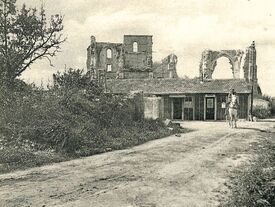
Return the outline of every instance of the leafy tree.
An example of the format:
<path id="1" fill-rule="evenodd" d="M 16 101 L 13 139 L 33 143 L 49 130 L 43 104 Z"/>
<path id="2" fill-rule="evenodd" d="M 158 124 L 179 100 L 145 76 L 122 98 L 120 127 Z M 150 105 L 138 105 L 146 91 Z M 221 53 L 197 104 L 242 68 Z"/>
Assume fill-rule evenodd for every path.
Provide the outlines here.
<path id="1" fill-rule="evenodd" d="M 16 0 L 0 0 L 0 84 L 5 86 L 12 87 L 15 79 L 33 63 L 38 59 L 47 58 L 50 62 L 50 58 L 56 55 L 60 50 L 60 46 L 65 40 L 62 34 L 63 26 L 63 16 L 59 15 L 52 15 L 49 22 L 47 22 L 44 8 L 41 6 L 40 10 L 33 8 L 28 8 L 24 4 L 20 10 L 16 9 Z"/>
<path id="2" fill-rule="evenodd" d="M 61 89 L 70 90 L 74 89 L 79 90 L 83 90 L 87 92 L 90 96 L 95 97 L 100 95 L 103 93 L 103 89 L 98 83 L 96 80 L 92 79 L 89 73 L 84 73 L 84 71 L 80 69 L 75 69 L 69 68 L 69 69 L 62 73 L 58 72 L 57 73 L 53 75 L 54 84 L 54 88 L 57 89 Z"/>

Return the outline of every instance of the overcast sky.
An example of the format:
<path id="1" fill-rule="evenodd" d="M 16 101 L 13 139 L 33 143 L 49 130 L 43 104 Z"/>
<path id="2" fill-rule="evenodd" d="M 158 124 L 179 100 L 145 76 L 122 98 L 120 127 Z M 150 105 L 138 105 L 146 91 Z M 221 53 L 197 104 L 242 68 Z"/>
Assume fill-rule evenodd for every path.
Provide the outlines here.
<path id="1" fill-rule="evenodd" d="M 202 51 L 207 48 L 215 50 L 230 49 L 245 49 L 254 39 L 256 43 L 258 72 L 259 82 L 264 93 L 275 96 L 275 1 L 270 0 L 148 0 L 44 0 L 18 0 L 17 3 L 20 7 L 24 2 L 28 6 L 40 6 L 42 2 L 48 14 L 60 13 L 65 15 L 64 26 L 64 33 L 68 38 L 67 42 L 62 46 L 62 51 L 53 61 L 54 67 L 50 67 L 47 61 L 39 61 L 23 74 L 22 78 L 29 82 L 41 83 L 41 79 L 45 85 L 52 78 L 52 74 L 58 70 L 62 70 L 66 67 L 85 68 L 86 56 L 86 49 L 89 43 L 91 34 L 96 36 L 97 41 L 122 42 L 124 34 L 148 34 L 153 35 L 153 60 L 157 61 L 171 53 L 175 53 L 179 60 L 177 68 L 179 76 L 186 75 L 190 77 L 198 76 L 199 66 Z M 216 69 L 218 78 L 218 72 L 229 73 L 229 61 L 221 58 Z"/>

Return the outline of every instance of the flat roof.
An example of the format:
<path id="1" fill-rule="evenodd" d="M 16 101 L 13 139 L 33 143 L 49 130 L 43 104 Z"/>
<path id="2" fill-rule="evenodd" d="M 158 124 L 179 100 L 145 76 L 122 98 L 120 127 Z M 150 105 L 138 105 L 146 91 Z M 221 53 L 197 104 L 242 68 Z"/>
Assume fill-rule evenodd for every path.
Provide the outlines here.
<path id="1" fill-rule="evenodd" d="M 164 95 L 175 94 L 186 94 L 209 93 L 229 93 L 231 88 L 235 88 L 236 93 L 240 93 L 245 94 L 251 93 L 251 88 L 249 83 L 242 79 L 219 79 L 206 81 L 202 82 L 198 79 L 182 79 L 178 78 L 170 79 L 160 79 L 154 78 L 156 79 L 107 79 L 107 88 L 111 93 L 120 94 L 126 94 L 132 91 L 142 90 L 144 94 Z"/>

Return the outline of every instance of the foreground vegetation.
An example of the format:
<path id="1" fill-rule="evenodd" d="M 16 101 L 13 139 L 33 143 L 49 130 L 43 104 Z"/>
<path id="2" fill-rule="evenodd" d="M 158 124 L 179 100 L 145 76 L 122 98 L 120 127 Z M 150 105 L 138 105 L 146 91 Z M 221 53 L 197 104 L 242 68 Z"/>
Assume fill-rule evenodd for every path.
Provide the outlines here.
<path id="1" fill-rule="evenodd" d="M 259 96 L 259 98 L 264 100 L 268 102 L 269 103 L 269 107 L 267 108 L 264 106 L 259 106 L 259 105 L 253 108 L 253 115 L 257 117 L 257 118 L 264 119 L 269 118 L 275 115 L 275 106 L 273 101 L 273 97 L 263 94 L 260 98 Z"/>
<path id="2" fill-rule="evenodd" d="M 253 161 L 249 166 L 243 167 L 234 172 L 234 177 L 232 181 L 232 185 L 230 186 L 232 193 L 225 204 L 222 206 L 227 207 L 245 206 L 254 207 L 268 207 L 275 206 L 275 133 L 266 136 L 264 140 L 252 149 L 253 150 L 253 154 L 257 155 L 257 159 Z"/>
<path id="3" fill-rule="evenodd" d="M 59 74 L 55 75 L 55 85 L 47 91 L 20 83 L 13 92 L 2 88 L 0 100 L 0 172 L 7 172 L 16 169 L 42 165 L 48 163 L 57 162 L 83 156 L 87 156 L 113 150 L 121 149 L 140 144 L 153 139 L 164 137 L 176 132 L 181 129 L 169 129 L 159 120 L 146 120 L 139 116 L 136 112 L 135 104 L 133 99 L 104 93 L 101 87 L 91 80 L 87 74 L 83 74 L 80 70 L 70 70 L 63 74 Z"/>

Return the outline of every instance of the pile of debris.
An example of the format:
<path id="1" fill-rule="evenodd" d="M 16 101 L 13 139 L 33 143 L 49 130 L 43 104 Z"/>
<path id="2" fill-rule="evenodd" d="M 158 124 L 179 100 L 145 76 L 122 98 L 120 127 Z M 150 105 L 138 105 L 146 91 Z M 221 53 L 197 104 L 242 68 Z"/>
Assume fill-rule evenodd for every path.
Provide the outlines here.
<path id="1" fill-rule="evenodd" d="M 179 132 L 183 129 L 181 125 L 179 124 L 181 123 L 175 123 L 170 120 L 171 119 L 167 119 L 163 121 L 164 124 L 169 130 L 174 131 L 172 130 Z M 176 134 L 175 135 L 175 136 L 179 137 L 182 135 L 178 133 Z"/>

